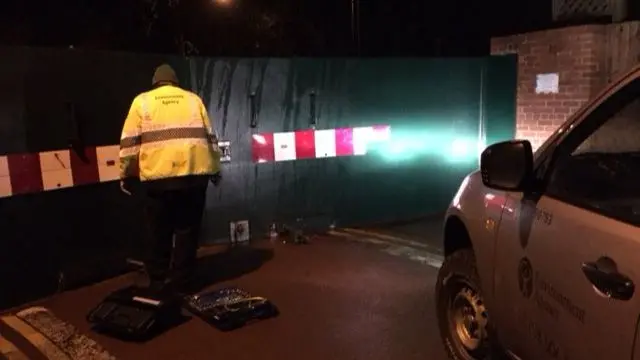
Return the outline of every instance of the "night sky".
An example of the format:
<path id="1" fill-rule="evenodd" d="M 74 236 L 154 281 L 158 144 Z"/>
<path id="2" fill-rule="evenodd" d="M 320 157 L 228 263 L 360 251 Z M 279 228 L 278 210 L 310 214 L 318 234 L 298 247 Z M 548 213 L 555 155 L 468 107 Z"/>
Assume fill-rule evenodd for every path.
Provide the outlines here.
<path id="1" fill-rule="evenodd" d="M 186 40 L 196 46 L 200 55 L 243 56 L 337 56 L 352 55 L 373 56 L 463 56 L 488 54 L 490 36 L 522 32 L 542 28 L 548 25 L 551 14 L 551 0 L 446 0 L 439 2 L 423 0 L 359 0 L 360 42 L 353 41 L 351 25 L 351 0 L 181 0 L 175 7 L 169 7 L 170 0 L 157 0 L 156 19 L 151 10 L 152 0 L 100 0 L 28 1 L 13 0 L 4 2 L 0 14 L 0 43 L 9 45 L 62 46 L 149 52 L 175 53 L 180 51 L 180 39 Z"/>

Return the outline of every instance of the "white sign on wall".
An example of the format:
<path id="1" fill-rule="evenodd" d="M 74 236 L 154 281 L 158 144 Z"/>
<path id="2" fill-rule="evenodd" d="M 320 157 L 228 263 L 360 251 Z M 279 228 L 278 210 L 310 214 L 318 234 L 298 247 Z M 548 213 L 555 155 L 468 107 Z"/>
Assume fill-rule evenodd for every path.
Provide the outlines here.
<path id="1" fill-rule="evenodd" d="M 242 220 L 240 221 L 236 221 L 230 222 L 230 239 L 232 244 L 235 244 L 249 241 L 251 236 L 249 226 L 249 220 Z"/>
<path id="2" fill-rule="evenodd" d="M 536 81 L 535 94 L 557 94 L 559 91 L 559 73 L 548 73 L 546 74 L 538 74 L 536 77 Z"/>

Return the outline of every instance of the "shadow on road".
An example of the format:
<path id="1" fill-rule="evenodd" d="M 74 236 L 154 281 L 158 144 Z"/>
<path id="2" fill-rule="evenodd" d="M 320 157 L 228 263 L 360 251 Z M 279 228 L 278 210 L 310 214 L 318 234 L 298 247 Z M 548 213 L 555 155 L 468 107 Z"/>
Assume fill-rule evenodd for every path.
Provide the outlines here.
<path id="1" fill-rule="evenodd" d="M 192 285 L 189 290 L 191 292 L 197 292 L 217 283 L 237 278 L 257 270 L 263 265 L 274 257 L 273 249 L 256 247 L 233 247 L 221 252 L 209 255 L 199 259 L 198 266 Z"/>

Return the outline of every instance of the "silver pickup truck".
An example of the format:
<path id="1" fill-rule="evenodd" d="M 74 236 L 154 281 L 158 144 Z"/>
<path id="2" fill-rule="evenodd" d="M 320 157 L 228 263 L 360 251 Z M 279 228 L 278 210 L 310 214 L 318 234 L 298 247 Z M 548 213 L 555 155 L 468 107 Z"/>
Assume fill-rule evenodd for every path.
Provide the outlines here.
<path id="1" fill-rule="evenodd" d="M 445 261 L 439 272 L 436 288 L 437 313 L 442 340 L 450 359 L 480 360 L 485 359 L 640 360 L 640 295 L 634 291 L 640 279 L 640 66 L 613 83 L 569 119 L 534 153 L 528 140 L 515 140 L 491 145 L 482 153 L 480 170 L 466 177 L 447 211 L 444 229 Z"/>

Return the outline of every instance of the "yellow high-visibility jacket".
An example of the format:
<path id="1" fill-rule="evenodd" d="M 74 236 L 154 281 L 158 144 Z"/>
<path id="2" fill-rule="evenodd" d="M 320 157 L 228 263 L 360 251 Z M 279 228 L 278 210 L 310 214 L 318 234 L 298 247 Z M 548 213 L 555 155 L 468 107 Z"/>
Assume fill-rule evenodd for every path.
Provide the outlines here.
<path id="1" fill-rule="evenodd" d="M 142 181 L 156 180 L 194 175 L 213 175 L 219 171 L 220 161 L 220 154 L 206 109 L 201 99 L 195 94 L 175 86 L 165 85 L 139 95 L 134 99 L 123 127 L 120 144 L 120 178 L 137 177 Z"/>

